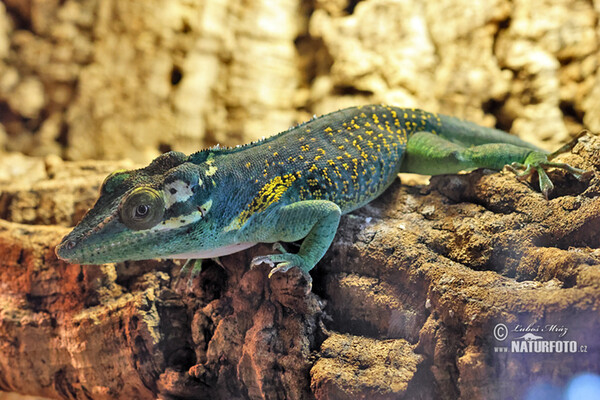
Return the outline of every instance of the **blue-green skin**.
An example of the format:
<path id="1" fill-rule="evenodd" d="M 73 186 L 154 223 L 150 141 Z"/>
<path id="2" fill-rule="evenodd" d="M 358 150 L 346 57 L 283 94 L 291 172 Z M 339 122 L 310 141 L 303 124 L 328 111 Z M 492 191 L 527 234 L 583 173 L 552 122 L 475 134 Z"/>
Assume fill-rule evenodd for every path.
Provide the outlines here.
<path id="1" fill-rule="evenodd" d="M 285 252 L 257 258 L 252 264 L 269 263 L 279 272 L 297 266 L 305 273 L 312 269 L 328 249 L 335 235 L 341 215 L 358 208 L 378 197 L 393 181 L 398 173 L 445 174 L 482 167 L 498 170 L 511 163 L 529 171 L 534 169 L 543 174 L 543 167 L 560 165 L 547 162 L 546 153 L 532 145 L 502 131 L 483 127 L 451 117 L 425 112 L 421 110 L 372 105 L 341 110 L 315 119 L 256 143 L 229 149 L 213 148 L 187 156 L 177 152 L 164 153 L 145 168 L 111 174 L 104 183 L 97 203 L 57 248 L 57 256 L 71 262 L 91 264 L 157 258 L 206 258 L 227 254 L 259 242 L 271 243 L 304 240 L 297 255 Z M 167 210 L 159 223 L 172 228 L 132 230 L 122 223 L 119 211 L 126 196 L 134 189 L 141 186 L 153 187 L 166 198 Z M 165 187 L 174 182 L 181 191 L 172 197 Z M 195 214 L 195 223 L 184 219 Z M 570 172 L 583 172 L 567 166 Z M 180 216 L 185 221 L 174 223 Z M 545 192 L 552 186 L 543 186 Z"/>

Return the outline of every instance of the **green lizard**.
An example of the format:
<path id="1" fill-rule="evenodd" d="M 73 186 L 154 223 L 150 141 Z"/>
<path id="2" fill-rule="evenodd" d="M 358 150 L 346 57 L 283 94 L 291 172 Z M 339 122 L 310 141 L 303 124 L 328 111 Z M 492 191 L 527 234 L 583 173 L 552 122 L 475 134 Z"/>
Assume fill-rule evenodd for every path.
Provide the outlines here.
<path id="1" fill-rule="evenodd" d="M 105 179 L 97 203 L 56 249 L 58 257 L 69 262 L 93 264 L 155 258 L 200 259 L 219 257 L 248 248 L 259 242 L 274 243 L 304 240 L 297 254 L 286 252 L 279 246 L 280 253 L 253 258 L 252 266 L 265 263 L 272 267 L 270 275 L 298 267 L 310 284 L 309 272 L 323 256 L 332 242 L 342 215 L 358 208 L 378 197 L 393 181 L 399 171 L 433 175 L 451 173 L 483 167 L 500 171 L 507 164 L 521 179 L 537 171 L 541 190 L 546 197 L 554 187 L 544 169 L 549 167 L 562 168 L 582 180 L 586 171 L 560 163 L 550 162 L 548 153 L 507 133 L 450 117 L 415 109 L 405 109 L 381 105 L 373 105 L 345 109 L 320 117 L 258 142 L 232 148 L 212 148 L 187 156 L 179 152 L 171 152 L 161 155 L 145 168 L 129 171 L 115 171 Z"/>

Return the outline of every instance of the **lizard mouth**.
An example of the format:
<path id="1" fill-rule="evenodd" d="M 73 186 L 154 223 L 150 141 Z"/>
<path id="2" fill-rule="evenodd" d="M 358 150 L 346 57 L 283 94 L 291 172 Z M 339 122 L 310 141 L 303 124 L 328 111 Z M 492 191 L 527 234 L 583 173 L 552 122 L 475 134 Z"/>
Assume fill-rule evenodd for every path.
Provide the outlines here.
<path id="1" fill-rule="evenodd" d="M 82 232 L 80 227 L 82 223 L 74 228 L 75 229 L 66 235 L 55 249 L 56 256 L 61 260 L 72 263 L 95 262 L 97 257 L 92 254 L 88 254 L 90 249 L 89 243 L 90 239 L 94 240 L 96 234 L 102 231 L 104 227 L 114 222 L 118 213 L 116 209 L 105 218 L 99 222 L 89 222 L 83 226 L 93 224 L 93 228 L 86 230 Z M 95 246 L 94 250 L 98 252 L 102 246 Z M 82 222 L 84 222 L 89 214 L 86 214 Z"/>
<path id="2" fill-rule="evenodd" d="M 69 254 L 77 245 L 76 240 L 68 239 L 67 235 L 60 244 L 56 246 L 55 251 L 56 256 L 61 260 L 69 262 L 78 262 L 77 258 L 73 254 Z"/>
<path id="3" fill-rule="evenodd" d="M 65 236 L 60 243 L 55 249 L 55 253 L 58 258 L 66 262 L 90 265 L 96 265 L 108 263 L 115 263 L 130 260 L 138 260 L 151 258 L 155 257 L 147 257 L 145 253 L 141 251 L 146 246 L 154 246 L 164 239 L 158 238 L 156 242 L 146 244 L 148 238 L 152 236 L 150 231 L 144 231 L 128 232 L 123 229 L 117 230 L 115 228 L 116 222 L 111 226 L 110 233 L 102 232 L 97 235 L 82 235 L 74 231 Z"/>

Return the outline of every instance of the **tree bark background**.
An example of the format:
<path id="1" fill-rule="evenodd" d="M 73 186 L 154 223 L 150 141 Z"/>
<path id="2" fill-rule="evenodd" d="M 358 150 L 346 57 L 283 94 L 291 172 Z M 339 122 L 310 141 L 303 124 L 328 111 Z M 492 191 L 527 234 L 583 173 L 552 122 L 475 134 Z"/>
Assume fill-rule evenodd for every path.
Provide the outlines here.
<path id="1" fill-rule="evenodd" d="M 0 3 L 0 76 L 1 148 L 33 155 L 56 155 L 74 160 L 127 158 L 144 164 L 167 148 L 192 153 L 202 145 L 243 143 L 287 129 L 293 123 L 346 106 L 377 102 L 427 109 L 463 117 L 488 126 L 497 125 L 551 149 L 584 125 L 594 131 L 600 130 L 598 63 L 598 13 L 592 2 L 566 0 L 422 1 L 412 0 L 322 1 L 210 1 L 158 0 L 140 1 L 6 0 Z"/>
<path id="2" fill-rule="evenodd" d="M 69 265 L 56 260 L 53 247 L 93 203 L 100 183 L 115 168 L 133 168 L 170 149 L 191 153 L 214 143 L 233 145 L 271 135 L 309 117 L 353 105 L 381 102 L 447 113 L 507 130 L 551 150 L 583 127 L 599 132 L 598 6 L 590 2 L 525 0 L 419 2 L 415 0 L 316 1 L 228 1 L 5 0 L 0 3 L 0 275 L 0 389 L 53 398 L 208 398 L 295 399 L 500 398 L 519 397 L 539 387 L 560 391 L 578 372 L 600 372 L 598 335 L 600 297 L 598 179 L 580 183 L 558 172 L 551 174 L 558 188 L 550 202 L 509 174 L 474 173 L 432 178 L 430 185 L 411 177 L 393 187 L 379 200 L 343 218 L 335 243 L 313 273 L 315 284 L 310 295 L 294 273 L 267 279 L 265 269 L 247 270 L 250 257 L 271 251 L 264 245 L 222 259 L 224 269 L 209 261 L 192 286 L 175 285 L 179 264 L 161 260 L 90 266 Z M 498 323 L 510 328 L 545 325 L 568 328 L 564 338 L 587 347 L 587 353 L 517 354 L 495 350 L 505 345 L 493 336 Z M 595 171 L 600 164 L 598 139 L 586 136 L 564 160 Z M 560 332 L 537 332 L 547 340 L 556 340 Z M 511 332 L 508 340 L 517 340 L 524 332 Z"/>

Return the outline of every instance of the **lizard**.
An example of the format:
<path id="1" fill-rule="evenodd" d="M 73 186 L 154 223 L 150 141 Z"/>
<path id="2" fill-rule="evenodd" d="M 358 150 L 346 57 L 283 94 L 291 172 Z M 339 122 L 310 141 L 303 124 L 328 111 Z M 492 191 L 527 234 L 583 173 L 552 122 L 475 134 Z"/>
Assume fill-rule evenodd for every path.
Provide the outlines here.
<path id="1" fill-rule="evenodd" d="M 445 115 L 384 105 L 370 105 L 344 109 L 319 117 L 257 142 L 230 148 L 214 147 L 189 155 L 173 151 L 163 154 L 141 169 L 115 171 L 104 179 L 97 202 L 56 248 L 57 257 L 72 263 L 96 264 L 157 258 L 198 260 L 219 257 L 246 249 L 258 243 L 272 243 L 279 252 L 253 258 L 251 267 L 264 263 L 272 267 L 268 276 L 297 267 L 311 285 L 310 271 L 324 255 L 332 243 L 342 215 L 361 207 L 381 195 L 401 171 L 428 175 L 449 174 L 481 168 L 501 170 L 506 166 L 522 180 L 537 172 L 540 189 L 546 199 L 554 187 L 545 170 L 551 167 L 565 170 L 581 181 L 589 174 L 585 171 L 566 164 L 551 161 L 556 152 L 551 154 L 506 132 Z M 286 252 L 280 243 L 302 240 L 302 244 L 296 253 Z"/>

